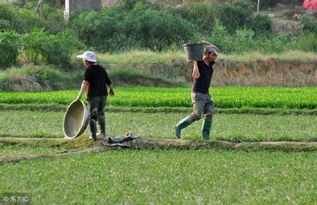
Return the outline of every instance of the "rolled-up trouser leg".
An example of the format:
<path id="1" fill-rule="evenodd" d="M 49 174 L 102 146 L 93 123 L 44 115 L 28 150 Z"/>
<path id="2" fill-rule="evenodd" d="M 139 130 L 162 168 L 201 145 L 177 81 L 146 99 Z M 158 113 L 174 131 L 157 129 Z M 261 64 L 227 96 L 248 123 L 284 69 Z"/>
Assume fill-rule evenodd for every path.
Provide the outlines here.
<path id="1" fill-rule="evenodd" d="M 180 138 L 181 136 L 181 130 L 186 127 L 193 123 L 195 121 L 192 117 L 191 115 L 190 115 L 186 117 L 180 121 L 178 123 L 175 127 L 175 133 L 177 138 Z"/>

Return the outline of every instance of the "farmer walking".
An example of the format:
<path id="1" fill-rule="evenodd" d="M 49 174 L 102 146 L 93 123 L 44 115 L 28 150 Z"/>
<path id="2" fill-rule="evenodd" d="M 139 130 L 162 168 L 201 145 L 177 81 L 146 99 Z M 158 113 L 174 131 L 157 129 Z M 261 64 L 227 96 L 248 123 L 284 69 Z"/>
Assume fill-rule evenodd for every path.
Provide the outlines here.
<path id="1" fill-rule="evenodd" d="M 177 138 L 181 138 L 181 130 L 196 121 L 204 117 L 204 120 L 202 128 L 202 135 L 204 140 L 210 140 L 210 131 L 212 124 L 212 118 L 215 111 L 214 103 L 211 98 L 209 94 L 209 89 L 213 72 L 214 71 L 213 66 L 220 50 L 215 46 L 209 42 L 205 41 L 202 41 L 205 46 L 207 46 L 204 51 L 203 59 L 200 61 L 193 61 L 193 71 L 192 75 L 193 79 L 191 97 L 193 106 L 193 110 L 191 114 L 183 119 L 175 126 L 176 136 Z"/>
<path id="2" fill-rule="evenodd" d="M 104 139 L 106 138 L 105 121 L 104 109 L 106 102 L 108 93 L 107 86 L 109 87 L 109 95 L 115 95 L 113 90 L 111 81 L 107 74 L 106 70 L 102 66 L 98 65 L 95 53 L 91 51 L 87 51 L 80 55 L 75 57 L 83 59 L 83 63 L 86 68 L 84 75 L 84 80 L 82 81 L 81 88 L 76 100 L 80 100 L 85 91 L 87 95 L 87 101 L 89 102 L 90 120 L 90 124 L 91 136 L 88 138 L 97 141 L 97 120 L 100 127 L 100 134 Z"/>

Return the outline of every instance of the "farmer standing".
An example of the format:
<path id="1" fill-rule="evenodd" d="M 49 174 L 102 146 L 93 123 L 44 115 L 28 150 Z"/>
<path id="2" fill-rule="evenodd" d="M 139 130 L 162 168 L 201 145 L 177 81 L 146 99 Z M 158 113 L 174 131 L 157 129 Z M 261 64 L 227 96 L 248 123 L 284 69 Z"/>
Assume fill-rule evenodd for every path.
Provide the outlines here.
<path id="1" fill-rule="evenodd" d="M 208 140 L 210 139 L 210 131 L 212 124 L 212 118 L 215 111 L 214 103 L 211 98 L 209 94 L 209 89 L 213 72 L 214 71 L 213 66 L 220 50 L 212 44 L 206 41 L 202 41 L 206 47 L 204 51 L 203 60 L 199 61 L 194 61 L 192 77 L 193 77 L 192 90 L 191 96 L 192 100 L 193 108 L 192 114 L 183 119 L 175 126 L 176 136 L 177 138 L 181 138 L 181 130 L 196 121 L 204 117 L 204 120 L 202 128 L 202 133 L 203 139 Z"/>
<path id="2" fill-rule="evenodd" d="M 108 93 L 107 86 L 109 87 L 109 94 L 114 96 L 114 92 L 112 86 L 111 81 L 108 76 L 106 71 L 104 68 L 97 64 L 97 61 L 95 53 L 91 51 L 87 51 L 80 55 L 75 57 L 83 59 L 83 63 L 86 68 L 80 91 L 76 99 L 76 100 L 80 100 L 84 92 L 86 91 L 87 97 L 87 101 L 89 102 L 90 118 L 90 124 L 91 136 L 88 138 L 96 141 L 97 137 L 97 120 L 100 127 L 100 133 L 104 138 L 106 137 L 105 122 L 104 108 L 106 103 Z"/>

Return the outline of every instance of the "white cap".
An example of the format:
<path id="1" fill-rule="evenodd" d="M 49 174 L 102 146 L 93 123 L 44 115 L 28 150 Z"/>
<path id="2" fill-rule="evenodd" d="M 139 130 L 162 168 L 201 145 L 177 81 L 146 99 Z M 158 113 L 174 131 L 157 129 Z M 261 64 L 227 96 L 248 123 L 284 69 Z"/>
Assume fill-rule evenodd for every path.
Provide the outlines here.
<path id="1" fill-rule="evenodd" d="M 82 55 L 78 55 L 75 57 L 80 58 L 86 60 L 90 62 L 97 62 L 96 56 L 94 52 L 90 51 L 88 51 L 84 52 Z"/>

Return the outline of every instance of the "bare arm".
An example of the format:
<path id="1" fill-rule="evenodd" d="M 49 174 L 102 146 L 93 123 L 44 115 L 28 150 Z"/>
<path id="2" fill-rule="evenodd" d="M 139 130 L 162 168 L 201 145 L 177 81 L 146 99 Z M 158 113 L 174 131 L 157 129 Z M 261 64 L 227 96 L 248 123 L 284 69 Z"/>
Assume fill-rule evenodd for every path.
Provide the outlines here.
<path id="1" fill-rule="evenodd" d="M 200 73 L 198 67 L 198 65 L 196 61 L 194 61 L 193 66 L 193 70 L 192 77 L 196 79 L 200 77 Z"/>
<path id="2" fill-rule="evenodd" d="M 82 96 L 84 93 L 85 91 L 88 96 L 88 94 L 89 82 L 84 80 L 83 79 L 81 86 L 81 88 L 76 98 L 76 100 L 80 100 Z"/>

